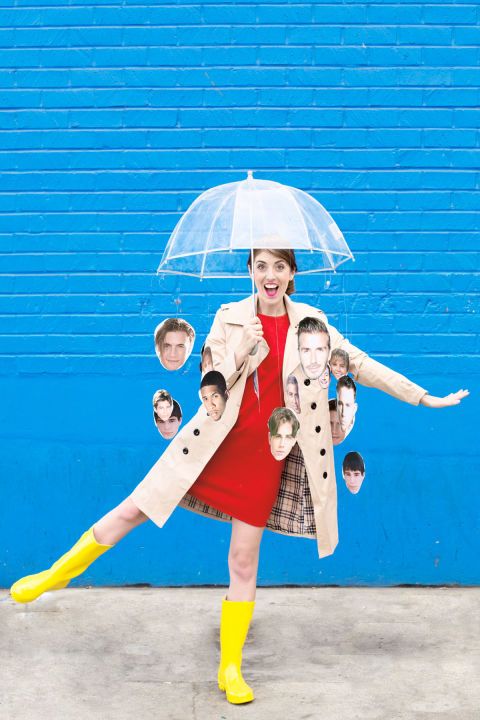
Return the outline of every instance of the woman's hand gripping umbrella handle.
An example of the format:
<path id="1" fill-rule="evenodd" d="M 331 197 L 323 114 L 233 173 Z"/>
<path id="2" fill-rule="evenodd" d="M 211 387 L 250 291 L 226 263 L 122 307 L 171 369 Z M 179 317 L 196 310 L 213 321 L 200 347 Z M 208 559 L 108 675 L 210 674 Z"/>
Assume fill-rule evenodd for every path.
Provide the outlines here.
<path id="1" fill-rule="evenodd" d="M 243 337 L 239 346 L 235 351 L 236 370 L 239 370 L 245 361 L 248 355 L 253 355 L 257 352 L 258 344 L 263 337 L 263 330 L 260 319 L 256 316 L 253 316 L 243 328 Z"/>

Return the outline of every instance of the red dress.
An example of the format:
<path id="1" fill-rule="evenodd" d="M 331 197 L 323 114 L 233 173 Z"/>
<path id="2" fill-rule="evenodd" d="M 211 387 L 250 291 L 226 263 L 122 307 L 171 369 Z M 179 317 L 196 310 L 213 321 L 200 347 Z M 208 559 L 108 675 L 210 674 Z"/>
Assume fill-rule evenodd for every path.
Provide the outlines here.
<path id="1" fill-rule="evenodd" d="M 265 526 L 278 493 L 284 461 L 277 461 L 271 454 L 268 439 L 268 420 L 274 408 L 284 406 L 282 379 L 283 358 L 289 323 L 288 314 L 278 317 L 258 314 L 270 352 L 257 369 L 260 401 L 255 393 L 252 373 L 247 380 L 237 422 L 189 490 L 190 494 L 214 508 L 249 524 L 260 527 Z"/>

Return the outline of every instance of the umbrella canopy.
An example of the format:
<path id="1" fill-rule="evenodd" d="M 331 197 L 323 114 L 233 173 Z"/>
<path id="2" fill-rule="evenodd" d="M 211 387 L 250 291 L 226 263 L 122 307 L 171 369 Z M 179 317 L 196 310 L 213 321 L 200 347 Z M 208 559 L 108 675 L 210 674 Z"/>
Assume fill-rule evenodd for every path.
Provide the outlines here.
<path id="1" fill-rule="evenodd" d="M 201 194 L 179 220 L 168 242 L 158 269 L 159 273 L 181 274 L 207 278 L 226 278 L 236 276 L 248 276 L 246 261 L 251 248 L 295 250 L 299 270 L 297 274 L 331 271 L 353 256 L 339 228 L 325 208 L 308 193 L 276 182 L 254 179 L 251 170 L 246 180 L 216 186 Z"/>

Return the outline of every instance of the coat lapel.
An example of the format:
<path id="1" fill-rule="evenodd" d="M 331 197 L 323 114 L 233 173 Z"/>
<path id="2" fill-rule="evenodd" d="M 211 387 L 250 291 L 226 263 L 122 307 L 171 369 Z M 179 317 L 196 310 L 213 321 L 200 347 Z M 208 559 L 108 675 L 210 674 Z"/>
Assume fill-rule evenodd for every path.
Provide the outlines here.
<path id="1" fill-rule="evenodd" d="M 298 326 L 301 319 L 312 314 L 312 307 L 292 301 L 286 294 L 284 300 L 289 319 L 289 327 L 286 340 L 282 373 L 283 379 L 283 386 L 285 387 L 288 376 L 296 370 L 300 363 L 297 334 Z M 250 296 L 242 300 L 223 307 L 225 322 L 235 325 L 245 325 L 253 315 L 252 297 Z M 259 344 L 257 354 L 250 356 L 249 373 L 253 371 L 265 358 L 269 352 L 269 347 L 263 338 Z M 258 296 L 255 296 L 255 305 L 258 306 Z"/>
<path id="2" fill-rule="evenodd" d="M 253 314 L 253 308 L 252 297 L 250 296 L 240 301 L 231 303 L 231 304 L 222 305 L 222 310 L 223 318 L 227 323 L 237 325 L 245 325 L 252 316 Z M 257 305 L 257 297 L 255 301 Z"/>
<path id="3" fill-rule="evenodd" d="M 304 315 L 301 311 L 301 305 L 293 302 L 288 296 L 285 296 L 285 301 L 290 323 L 287 335 L 284 355 L 283 370 L 283 386 L 285 389 L 288 376 L 296 370 L 300 362 L 298 350 L 298 340 L 297 336 L 298 324 Z"/>

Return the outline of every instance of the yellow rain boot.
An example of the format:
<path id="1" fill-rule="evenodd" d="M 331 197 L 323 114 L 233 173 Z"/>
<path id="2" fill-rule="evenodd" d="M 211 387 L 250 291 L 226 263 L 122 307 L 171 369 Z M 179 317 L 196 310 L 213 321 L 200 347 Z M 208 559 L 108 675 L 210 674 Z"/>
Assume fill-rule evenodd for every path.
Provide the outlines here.
<path id="1" fill-rule="evenodd" d="M 242 649 L 246 639 L 255 604 L 255 602 L 237 602 L 224 599 L 222 605 L 220 632 L 221 658 L 218 673 L 218 683 L 219 689 L 226 692 L 227 701 L 234 704 L 241 704 L 249 702 L 255 698 L 252 690 L 243 679 L 241 671 L 242 655 Z"/>
<path id="2" fill-rule="evenodd" d="M 21 603 L 27 603 L 33 601 L 46 591 L 60 589 L 66 587 L 71 579 L 83 573 L 92 562 L 113 546 L 99 544 L 96 540 L 92 528 L 84 533 L 73 547 L 47 570 L 36 574 L 27 576 L 14 583 L 10 590 L 10 594 L 15 601 Z"/>

